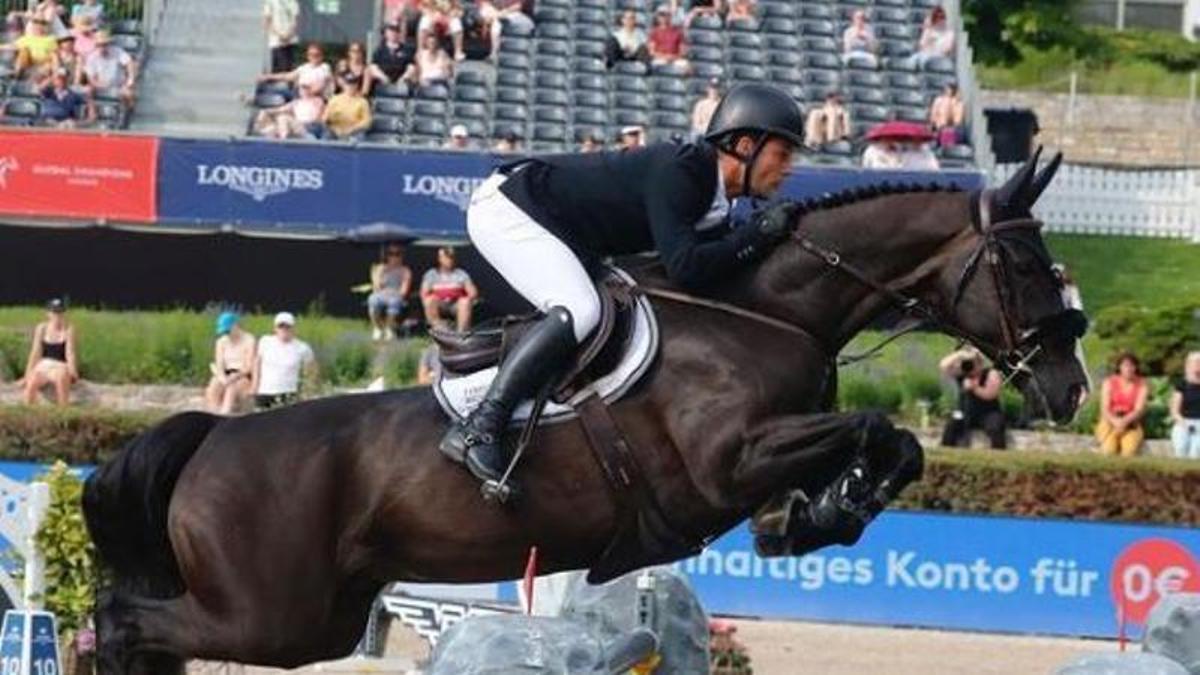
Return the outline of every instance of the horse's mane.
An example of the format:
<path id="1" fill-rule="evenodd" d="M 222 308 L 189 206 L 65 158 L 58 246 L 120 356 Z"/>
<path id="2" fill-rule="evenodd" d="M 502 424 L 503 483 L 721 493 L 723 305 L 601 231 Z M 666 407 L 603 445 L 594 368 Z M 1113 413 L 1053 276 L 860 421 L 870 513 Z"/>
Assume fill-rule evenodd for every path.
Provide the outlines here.
<path id="1" fill-rule="evenodd" d="M 827 192 L 818 197 L 797 201 L 801 209 L 798 216 L 803 217 L 817 212 L 830 210 L 847 206 L 885 196 L 920 193 L 931 193 L 942 192 L 955 193 L 965 191 L 958 186 L 942 184 L 932 181 L 926 183 L 914 182 L 894 182 L 886 180 L 876 184 L 855 187 L 833 192 Z"/>

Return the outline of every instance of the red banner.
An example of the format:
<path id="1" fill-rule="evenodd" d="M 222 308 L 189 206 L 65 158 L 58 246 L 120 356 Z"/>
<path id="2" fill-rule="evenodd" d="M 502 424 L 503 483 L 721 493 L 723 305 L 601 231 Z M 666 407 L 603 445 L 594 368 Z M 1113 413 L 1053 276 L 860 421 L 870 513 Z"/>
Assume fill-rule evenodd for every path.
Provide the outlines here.
<path id="1" fill-rule="evenodd" d="M 156 168 L 158 149 L 158 138 L 0 130 L 0 214 L 127 222 L 153 222 L 156 218 Z"/>

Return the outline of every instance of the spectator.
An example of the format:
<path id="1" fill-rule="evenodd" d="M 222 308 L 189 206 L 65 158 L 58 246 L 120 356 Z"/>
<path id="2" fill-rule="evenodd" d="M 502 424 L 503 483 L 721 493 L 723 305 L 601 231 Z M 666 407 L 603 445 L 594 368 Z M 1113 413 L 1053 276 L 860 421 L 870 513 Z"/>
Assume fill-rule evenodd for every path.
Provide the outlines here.
<path id="1" fill-rule="evenodd" d="M 52 76 L 50 84 L 46 85 L 41 91 L 41 117 L 54 123 L 55 128 L 70 129 L 76 127 L 76 117 L 81 109 L 86 111 L 85 121 L 89 123 L 94 120 L 94 106 L 88 104 L 84 98 L 70 88 L 67 72 L 60 69 Z"/>
<path id="2" fill-rule="evenodd" d="M 631 150 L 643 147 L 645 144 L 643 127 L 639 125 L 624 126 L 620 131 L 619 144 L 620 149 Z"/>
<path id="3" fill-rule="evenodd" d="M 625 10 L 622 14 L 618 28 L 612 32 L 607 45 L 607 61 L 609 66 L 618 61 L 629 61 L 638 60 L 644 62 L 649 60 L 649 53 L 647 47 L 647 38 L 644 32 L 637 27 L 637 13 L 632 10 Z"/>
<path id="4" fill-rule="evenodd" d="M 362 141 L 371 124 L 372 118 L 369 101 L 365 97 L 360 86 L 354 83 L 342 82 L 341 92 L 332 97 L 325 107 L 322 117 L 324 132 L 323 137 L 339 140 Z"/>
<path id="5" fill-rule="evenodd" d="M 1184 376 L 1170 396 L 1169 409 L 1173 424 L 1171 439 L 1177 458 L 1200 459 L 1200 351 L 1191 351 L 1186 358 L 1184 368 Z"/>
<path id="6" fill-rule="evenodd" d="M 75 332 L 65 316 L 66 306 L 61 299 L 53 299 L 47 305 L 47 320 L 40 323 L 35 327 L 23 379 L 23 399 L 26 405 L 34 405 L 43 387 L 50 385 L 54 387 L 56 404 L 68 405 L 71 385 L 79 379 Z"/>
<path id="7" fill-rule="evenodd" d="M 39 80 L 55 69 L 56 62 L 57 40 L 53 35 L 49 34 L 47 22 L 41 18 L 34 18 L 26 24 L 25 34 L 16 40 L 15 45 L 17 52 L 15 63 L 16 74 L 20 78 Z"/>
<path id="8" fill-rule="evenodd" d="M 869 144 L 863 154 L 862 167 L 874 169 L 895 169 L 919 171 L 924 170 L 937 170 L 939 166 L 938 160 L 929 147 L 932 136 L 926 126 L 908 122 L 894 121 L 879 124 L 872 128 L 865 137 Z"/>
<path id="9" fill-rule="evenodd" d="M 105 9 L 102 3 L 92 0 L 84 0 L 73 5 L 70 17 L 72 25 L 77 25 L 77 21 L 81 18 L 89 20 L 92 26 L 102 26 L 105 22 Z"/>
<path id="10" fill-rule="evenodd" d="M 73 26 L 71 33 L 74 39 L 73 45 L 76 55 L 86 62 L 87 57 L 91 55 L 96 49 L 96 35 L 95 24 L 91 17 L 86 14 L 73 18 Z M 77 78 L 82 76 L 81 68 L 74 74 Z"/>
<path id="11" fill-rule="evenodd" d="M 216 324 L 217 338 L 214 351 L 214 360 L 210 365 L 212 376 L 205 393 L 208 412 L 229 415 L 241 409 L 253 396 L 252 381 L 255 356 L 255 338 L 240 327 L 238 314 L 224 311 L 218 318 Z"/>
<path id="12" fill-rule="evenodd" d="M 56 38 L 68 33 L 65 22 L 68 15 L 67 9 L 56 0 L 41 0 L 27 15 L 32 19 L 40 19 L 46 22 L 50 34 Z"/>
<path id="13" fill-rule="evenodd" d="M 300 86 L 299 91 L 301 96 L 278 107 L 259 111 L 255 121 L 255 129 L 258 134 L 268 138 L 285 139 L 291 138 L 316 139 L 324 136 L 323 122 L 325 107 L 325 102 L 315 87 Z"/>
<path id="14" fill-rule="evenodd" d="M 333 73 L 328 63 L 325 62 L 323 49 L 319 44 L 313 43 L 306 48 L 306 62 L 291 71 L 286 72 L 265 74 L 258 77 L 258 82 L 277 81 L 285 81 L 293 84 L 299 89 L 308 88 L 315 91 L 323 98 L 332 94 L 334 82 Z"/>
<path id="15" fill-rule="evenodd" d="M 418 24 L 418 41 L 423 47 L 426 43 L 425 37 L 432 37 L 438 42 L 440 47 L 445 51 L 447 40 L 453 50 L 454 60 L 460 61 L 466 58 L 463 49 L 463 26 L 461 18 L 461 11 L 453 0 L 425 0 L 422 4 L 422 14 Z"/>
<path id="16" fill-rule="evenodd" d="M 958 406 L 951 414 L 942 435 L 941 444 L 946 447 L 970 447 L 970 435 L 972 430 L 981 430 L 985 432 L 993 449 L 1006 449 L 1006 420 L 999 401 L 1004 379 L 998 371 L 984 366 L 982 354 L 974 348 L 967 348 L 954 352 L 941 360 L 939 367 L 943 374 L 955 380 L 959 391 Z"/>
<path id="17" fill-rule="evenodd" d="M 463 21 L 464 27 L 462 44 L 465 58 L 469 60 L 484 61 L 491 59 L 498 48 L 497 44 L 493 42 L 490 26 L 481 19 L 477 8 L 472 8 L 464 13 Z"/>
<path id="18" fill-rule="evenodd" d="M 422 350 L 419 359 L 417 373 L 417 383 L 420 385 L 432 385 L 441 374 L 441 366 L 438 348 L 436 344 L 431 343 Z"/>
<path id="19" fill-rule="evenodd" d="M 366 60 L 365 48 L 362 42 L 352 42 L 348 45 L 346 58 L 340 60 L 336 68 L 335 77 L 339 89 L 344 91 L 345 87 L 352 86 L 359 88 L 363 96 L 369 97 L 376 74 Z"/>
<path id="20" fill-rule="evenodd" d="M 445 149 L 463 151 L 470 150 L 471 146 L 469 132 L 466 126 L 461 124 L 454 124 L 449 131 L 449 136 L 443 146 Z"/>
<path id="21" fill-rule="evenodd" d="M 754 0 L 733 0 L 726 18 L 726 23 L 742 20 L 755 20 L 755 5 Z"/>
<path id="22" fill-rule="evenodd" d="M 520 145 L 521 139 L 520 135 L 514 130 L 507 130 L 504 134 L 493 146 L 493 152 L 505 154 L 517 153 L 521 151 Z"/>
<path id="23" fill-rule="evenodd" d="M 135 95 L 135 85 L 138 72 L 137 65 L 129 55 L 122 48 L 112 45 L 111 35 L 101 30 L 96 36 L 96 48 L 84 63 L 84 78 L 89 89 L 89 95 L 93 95 L 95 90 L 118 89 L 120 97 L 127 107 L 132 106 Z"/>
<path id="24" fill-rule="evenodd" d="M 849 113 L 842 103 L 841 95 L 836 91 L 831 90 L 826 94 L 824 105 L 812 109 L 807 118 L 805 127 L 805 144 L 812 149 L 817 149 L 825 144 L 840 140 L 847 139 L 851 136 L 852 128 Z"/>
<path id="25" fill-rule="evenodd" d="M 289 312 L 280 312 L 275 317 L 273 334 L 264 336 L 259 340 L 253 367 L 252 389 L 255 393 L 255 403 L 259 409 L 267 409 L 290 404 L 299 399 L 302 377 L 307 376 L 311 382 L 317 379 L 317 366 L 312 349 L 295 335 L 295 317 Z"/>
<path id="26" fill-rule="evenodd" d="M 439 84 L 448 86 L 454 71 L 454 63 L 446 52 L 441 46 L 435 36 L 427 33 L 421 40 L 421 49 L 417 52 L 416 61 L 420 87 L 426 87 Z"/>
<path id="27" fill-rule="evenodd" d="M 372 291 L 368 298 L 369 315 L 373 325 L 373 340 L 389 340 L 394 339 L 399 320 L 406 308 L 406 299 L 410 294 L 412 277 L 411 270 L 403 263 L 403 248 L 398 244 L 393 243 L 386 246 L 383 263 L 372 266 L 371 274 Z"/>
<path id="28" fill-rule="evenodd" d="M 0 40 L 0 50 L 7 51 L 14 51 L 17 49 L 15 44 L 25 33 L 25 29 L 22 23 L 21 15 L 15 12 L 10 12 L 6 17 L 3 36 Z"/>
<path id="29" fill-rule="evenodd" d="M 422 0 L 384 0 L 384 24 L 398 24 L 402 30 L 402 37 L 405 41 L 414 42 L 417 31 L 422 14 Z"/>
<path id="30" fill-rule="evenodd" d="M 945 86 L 942 94 L 935 98 L 931 105 L 929 114 L 930 124 L 940 145 L 944 147 L 958 144 L 962 137 L 962 131 L 965 113 L 965 107 L 960 97 L 957 85 L 949 82 Z"/>
<path id="31" fill-rule="evenodd" d="M 58 48 L 56 54 L 57 68 L 54 73 L 63 72 L 69 85 L 77 82 L 80 76 L 80 72 L 83 68 L 82 61 L 75 48 L 75 39 L 73 35 L 68 35 L 58 39 Z"/>
<path id="32" fill-rule="evenodd" d="M 405 38 L 401 24 L 391 23 L 384 26 L 384 38 L 376 48 L 372 57 L 371 74 L 378 82 L 391 83 L 402 81 L 412 84 L 416 82 L 415 49 Z"/>
<path id="33" fill-rule="evenodd" d="M 916 51 L 911 60 L 913 65 L 919 69 L 924 69 L 926 63 L 931 59 L 940 57 L 953 58 L 955 45 L 955 35 L 947 20 L 945 11 L 942 7 L 938 6 L 932 9 L 924 22 L 918 42 Z"/>
<path id="34" fill-rule="evenodd" d="M 691 130 L 694 136 L 702 136 L 706 133 L 712 117 L 721 98 L 720 84 L 718 78 L 712 78 L 707 83 L 705 95 L 695 103 L 692 112 Z"/>
<path id="35" fill-rule="evenodd" d="M 1117 372 L 1104 380 L 1101 393 L 1100 416 L 1095 432 L 1101 451 L 1107 455 L 1135 456 L 1138 452 L 1145 437 L 1142 422 L 1148 397 L 1148 388 L 1139 371 L 1139 362 L 1135 356 L 1127 352 L 1118 356 L 1117 363 Z"/>
<path id="36" fill-rule="evenodd" d="M 580 149 L 580 153 L 591 153 L 605 150 L 605 137 L 598 131 L 594 130 L 585 134 L 581 142 Z"/>
<path id="37" fill-rule="evenodd" d="M 689 27 L 696 17 L 703 15 L 712 16 L 718 16 L 725 13 L 725 7 L 724 0 L 691 0 L 689 9 L 684 22 L 685 27 Z"/>
<path id="38" fill-rule="evenodd" d="M 850 24 L 843 33 L 843 60 L 847 62 L 856 58 L 865 60 L 873 67 L 878 67 L 878 59 L 876 55 L 878 44 L 873 28 L 869 25 L 865 10 L 854 10 Z"/>
<path id="39" fill-rule="evenodd" d="M 299 0 L 264 0 L 264 23 L 267 34 L 268 45 L 270 50 L 271 73 L 291 72 L 295 67 L 295 49 L 298 42 L 298 30 L 300 14 Z"/>
<path id="40" fill-rule="evenodd" d="M 672 23 L 669 9 L 661 6 L 654 16 L 655 26 L 649 34 L 648 43 L 649 55 L 655 65 L 678 63 L 682 65 L 687 64 L 684 54 L 684 32 L 680 27 Z"/>
<path id="41" fill-rule="evenodd" d="M 451 316 L 455 318 L 458 332 L 465 332 L 471 327 L 473 306 L 478 296 L 478 290 L 465 270 L 456 267 L 454 248 L 444 247 L 438 249 L 436 266 L 425 273 L 421 282 L 420 293 L 426 321 L 430 327 L 445 327 L 444 317 Z"/>
<path id="42" fill-rule="evenodd" d="M 478 4 L 479 17 L 490 38 L 493 58 L 499 48 L 503 24 L 510 24 L 519 29 L 528 31 L 534 28 L 531 9 L 532 2 L 528 0 L 481 0 Z"/>

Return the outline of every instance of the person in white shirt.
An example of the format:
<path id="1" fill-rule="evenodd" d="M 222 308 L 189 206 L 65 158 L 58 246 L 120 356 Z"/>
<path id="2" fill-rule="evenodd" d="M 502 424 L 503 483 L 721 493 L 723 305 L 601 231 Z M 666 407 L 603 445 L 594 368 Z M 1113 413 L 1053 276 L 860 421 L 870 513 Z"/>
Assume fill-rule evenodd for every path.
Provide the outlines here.
<path id="1" fill-rule="evenodd" d="M 263 74 L 258 77 L 258 82 L 277 81 L 286 81 L 299 88 L 309 88 L 317 91 L 326 98 L 333 94 L 334 78 L 331 67 L 324 59 L 323 49 L 319 44 L 313 43 L 306 48 L 306 62 L 291 71 L 286 72 Z"/>
<path id="2" fill-rule="evenodd" d="M 274 317 L 274 334 L 263 336 L 259 341 L 253 367 L 253 388 L 257 408 L 266 409 L 290 404 L 298 400 L 302 376 L 307 375 L 311 382 L 317 378 L 317 366 L 312 349 L 295 335 L 295 317 L 289 312 L 281 312 Z"/>
<path id="3" fill-rule="evenodd" d="M 295 67 L 295 47 L 298 42 L 298 27 L 300 12 L 298 0 L 264 0 L 264 20 L 271 57 L 271 72 L 289 72 Z"/>

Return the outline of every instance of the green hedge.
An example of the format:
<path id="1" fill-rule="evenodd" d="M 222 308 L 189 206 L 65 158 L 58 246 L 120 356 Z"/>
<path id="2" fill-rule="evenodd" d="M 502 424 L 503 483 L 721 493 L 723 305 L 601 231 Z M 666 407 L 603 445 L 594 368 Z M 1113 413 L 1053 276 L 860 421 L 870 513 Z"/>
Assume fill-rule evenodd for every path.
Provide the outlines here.
<path id="1" fill-rule="evenodd" d="M 1155 522 L 1200 525 L 1200 501 L 1192 497 L 1200 492 L 1200 462 L 1144 457 L 1124 461 L 1090 454 L 1062 454 L 952 450 L 929 450 L 925 480 L 908 488 L 897 506 L 901 508 L 966 513 L 1005 514 L 1130 522 Z M 76 410 L 0 408 L 0 459 L 47 462 L 60 459 L 73 464 L 94 463 L 107 458 L 133 436 L 157 420 L 153 415 Z"/>

